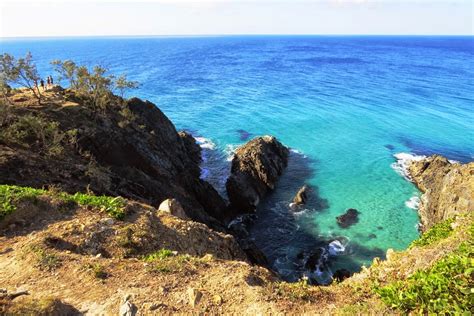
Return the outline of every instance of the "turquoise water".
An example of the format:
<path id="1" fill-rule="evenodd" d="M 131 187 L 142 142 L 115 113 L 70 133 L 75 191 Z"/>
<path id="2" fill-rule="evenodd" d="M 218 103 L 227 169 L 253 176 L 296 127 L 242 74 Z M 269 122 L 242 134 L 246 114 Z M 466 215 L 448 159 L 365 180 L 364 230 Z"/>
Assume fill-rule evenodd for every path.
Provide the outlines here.
<path id="1" fill-rule="evenodd" d="M 247 135 L 272 134 L 293 149 L 290 165 L 273 195 L 259 207 L 257 221 L 249 228 L 253 238 L 269 257 L 274 267 L 290 279 L 298 276 L 297 257 L 299 253 L 316 249 L 343 235 L 346 251 L 329 259 L 331 271 L 344 266 L 355 272 L 363 264 L 369 264 L 374 256 L 382 256 L 387 248 L 402 249 L 418 236 L 416 227 L 418 220 L 416 211 L 406 205 L 406 201 L 420 193 L 391 167 L 396 153 L 430 154 L 435 152 L 460 161 L 472 161 L 474 156 L 474 37 L 256 37 L 150 38 L 104 38 L 13 40 L 0 42 L 1 51 L 19 55 L 31 50 L 44 77 L 51 73 L 48 62 L 54 59 L 70 59 L 90 65 L 101 63 L 116 73 L 127 73 L 130 79 L 140 81 L 141 87 L 132 93 L 155 102 L 180 129 L 188 129 L 198 136 L 205 137 L 206 158 L 204 175 L 221 191 L 228 171 L 227 156 L 235 146 L 244 142 Z M 287 206 L 297 188 L 307 182 L 318 192 L 305 211 L 293 214 Z M 338 228 L 335 218 L 348 208 L 355 208 L 360 211 L 359 222 L 347 229 Z"/>

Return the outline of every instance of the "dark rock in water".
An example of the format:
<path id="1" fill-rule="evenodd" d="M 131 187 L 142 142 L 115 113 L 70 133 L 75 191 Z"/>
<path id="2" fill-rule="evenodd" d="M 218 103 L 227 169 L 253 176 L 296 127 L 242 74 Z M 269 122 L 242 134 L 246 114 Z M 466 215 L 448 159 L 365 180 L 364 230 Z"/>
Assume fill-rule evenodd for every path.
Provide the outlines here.
<path id="1" fill-rule="evenodd" d="M 297 205 L 302 205 L 306 204 L 308 197 L 309 191 L 310 193 L 310 188 L 306 185 L 303 186 L 303 187 L 299 189 L 299 190 L 296 194 L 293 200 L 293 203 Z"/>
<path id="2" fill-rule="evenodd" d="M 243 141 L 245 141 L 249 139 L 251 135 L 250 133 L 242 129 L 240 129 L 236 131 L 239 133 L 239 139 Z"/>
<path id="3" fill-rule="evenodd" d="M 275 137 L 269 136 L 263 136 L 254 139 L 237 149 L 232 161 L 231 174 L 226 183 L 226 187 L 230 203 L 230 215 L 237 215 L 247 213 L 254 212 L 261 199 L 268 191 L 273 190 L 278 179 L 286 167 L 288 162 L 289 150 L 278 141 Z"/>
<path id="4" fill-rule="evenodd" d="M 376 234 L 371 233 L 371 234 L 368 235 L 368 238 L 371 239 L 375 239 L 377 237 Z"/>
<path id="5" fill-rule="evenodd" d="M 386 144 L 385 146 L 384 144 L 384 147 L 390 150 L 394 150 L 395 148 L 396 147 L 390 144 Z"/>
<path id="6" fill-rule="evenodd" d="M 377 226 L 378 231 L 379 230 L 383 230 L 384 229 L 383 226 Z"/>
<path id="7" fill-rule="evenodd" d="M 312 252 L 309 256 L 305 263 L 304 267 L 306 270 L 315 271 L 320 263 L 323 255 L 324 253 L 324 249 L 320 248 L 316 249 L 318 250 Z"/>
<path id="8" fill-rule="evenodd" d="M 351 208 L 346 211 L 346 213 L 337 217 L 336 217 L 338 225 L 342 228 L 346 228 L 358 222 L 358 215 L 361 213 L 355 209 Z"/>
<path id="9" fill-rule="evenodd" d="M 352 275 L 350 271 L 346 269 L 337 269 L 333 275 L 333 279 L 338 280 L 336 281 L 340 282 L 348 278 Z"/>

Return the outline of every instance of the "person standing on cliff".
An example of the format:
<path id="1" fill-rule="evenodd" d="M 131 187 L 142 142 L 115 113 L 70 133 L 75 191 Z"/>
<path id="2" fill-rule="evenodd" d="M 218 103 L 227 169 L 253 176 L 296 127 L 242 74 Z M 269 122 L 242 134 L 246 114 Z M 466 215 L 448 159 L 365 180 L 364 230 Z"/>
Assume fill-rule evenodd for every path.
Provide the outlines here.
<path id="1" fill-rule="evenodd" d="M 51 85 L 55 84 L 53 82 L 53 77 L 52 76 L 48 76 L 50 77 L 50 81 Z"/>
<path id="2" fill-rule="evenodd" d="M 44 92 L 45 90 L 44 80 L 42 78 L 40 81 L 40 85 L 43 90 Z"/>
<path id="3" fill-rule="evenodd" d="M 50 76 L 48 76 L 47 79 L 47 86 L 45 87 L 49 88 L 51 84 L 50 80 Z"/>

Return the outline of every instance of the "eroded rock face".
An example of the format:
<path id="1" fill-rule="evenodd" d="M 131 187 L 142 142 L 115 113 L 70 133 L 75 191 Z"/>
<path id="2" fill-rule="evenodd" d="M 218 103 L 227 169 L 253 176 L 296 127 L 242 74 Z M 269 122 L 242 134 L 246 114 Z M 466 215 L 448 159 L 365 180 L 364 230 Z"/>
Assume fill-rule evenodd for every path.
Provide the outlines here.
<path id="1" fill-rule="evenodd" d="M 452 163 L 442 156 L 434 155 L 425 159 L 418 161 L 412 161 L 408 168 L 412 180 L 423 193 L 419 209 L 422 226 L 422 230 L 428 229 L 435 224 L 441 221 L 462 213 L 471 212 L 474 210 L 474 161 L 467 164 Z"/>
<path id="2" fill-rule="evenodd" d="M 238 148 L 232 161 L 231 174 L 226 184 L 227 191 L 230 202 L 231 213 L 234 215 L 253 212 L 263 196 L 270 190 L 274 189 L 276 183 L 279 177 L 282 173 L 288 162 L 289 150 L 278 141 L 275 137 L 267 136 L 258 137 Z"/>

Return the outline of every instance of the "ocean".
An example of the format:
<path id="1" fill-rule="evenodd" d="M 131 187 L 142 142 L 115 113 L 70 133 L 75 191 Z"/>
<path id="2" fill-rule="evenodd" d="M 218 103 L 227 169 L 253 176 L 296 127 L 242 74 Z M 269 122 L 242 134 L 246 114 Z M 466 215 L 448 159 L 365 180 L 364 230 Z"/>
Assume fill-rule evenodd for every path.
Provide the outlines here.
<path id="1" fill-rule="evenodd" d="M 288 168 L 280 180 L 275 191 L 259 206 L 257 213 L 246 227 L 256 243 L 268 257 L 273 268 L 288 280 L 296 280 L 304 274 L 300 261 L 309 253 L 320 249 L 323 259 L 316 277 L 323 281 L 339 268 L 357 271 L 364 265 L 369 265 L 374 257 L 383 257 L 388 248 L 399 250 L 406 248 L 418 235 L 417 197 L 421 196 L 416 187 L 402 176 L 395 156 L 441 154 L 453 160 L 465 162 L 474 160 L 474 37 L 292 36 L 213 36 L 209 37 L 96 38 L 12 39 L 0 41 L 1 51 L 20 56 L 31 50 L 42 77 L 53 74 L 50 60 L 69 59 L 90 66 L 98 64 L 108 67 L 115 74 L 126 73 L 129 79 L 139 81 L 140 87 L 129 94 L 152 101 L 171 119 L 178 129 L 186 129 L 195 135 L 203 148 L 204 157 L 202 177 L 208 180 L 223 194 L 233 149 L 257 135 L 272 134 L 292 150 Z M 305 183 L 313 188 L 312 200 L 305 208 L 293 213 L 288 206 L 296 192 Z M 348 228 L 339 227 L 335 218 L 351 207 L 360 211 L 358 223 Z"/>

